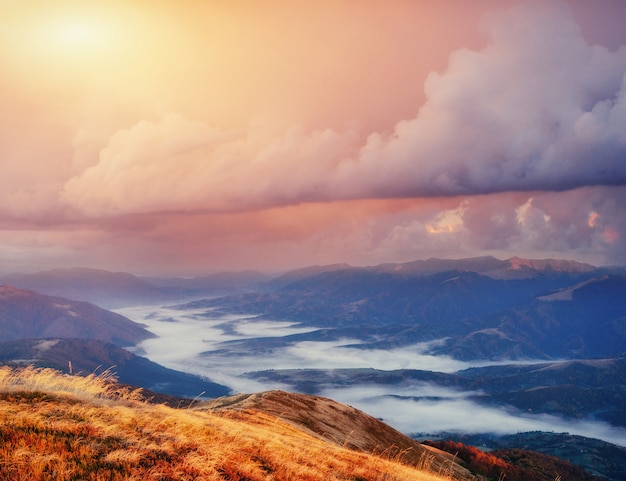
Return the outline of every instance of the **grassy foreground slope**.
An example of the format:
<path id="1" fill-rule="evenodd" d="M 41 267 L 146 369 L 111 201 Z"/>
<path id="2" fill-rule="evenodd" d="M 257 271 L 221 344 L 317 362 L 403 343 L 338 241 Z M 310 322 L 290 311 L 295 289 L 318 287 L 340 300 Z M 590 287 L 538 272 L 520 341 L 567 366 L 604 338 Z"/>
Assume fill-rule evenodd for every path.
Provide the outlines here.
<path id="1" fill-rule="evenodd" d="M 379 420 L 353 407 L 328 398 L 281 391 L 267 391 L 253 394 L 239 394 L 198 403 L 192 408 L 209 410 L 215 412 L 241 411 L 258 412 L 278 417 L 301 430 L 339 446 L 366 453 L 379 453 L 385 457 L 400 460 L 405 464 L 420 466 L 428 465 L 430 471 L 443 472 L 456 480 L 474 479 L 472 472 L 456 462 L 456 457 L 434 447 L 420 443 Z"/>
<path id="2" fill-rule="evenodd" d="M 432 481 L 446 479 L 446 472 L 433 473 L 425 466 L 408 466 L 395 460 L 351 450 L 310 435 L 272 415 L 248 411 L 231 411 L 216 413 L 201 410 L 179 409 L 143 402 L 139 391 L 122 389 L 105 376 L 67 376 L 49 369 L 13 369 L 4 366 L 0 370 L 0 480 L 74 480 L 229 480 L 233 481 L 282 480 L 323 481 L 339 480 Z"/>

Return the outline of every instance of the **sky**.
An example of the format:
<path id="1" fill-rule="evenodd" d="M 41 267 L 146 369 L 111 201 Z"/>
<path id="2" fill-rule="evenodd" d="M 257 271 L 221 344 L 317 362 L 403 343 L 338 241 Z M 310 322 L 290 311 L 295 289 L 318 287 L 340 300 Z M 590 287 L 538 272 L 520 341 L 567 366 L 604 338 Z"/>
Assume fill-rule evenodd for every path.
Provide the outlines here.
<path id="1" fill-rule="evenodd" d="M 82 266 L 140 274 L 189 275 L 248 269 L 276 272 L 309 265 L 343 262 L 362 266 L 435 257 L 456 258 L 483 255 L 573 259 L 598 265 L 626 265 L 626 2 L 619 0 L 472 0 L 322 0 L 318 1 L 188 0 L 0 0 L 0 274 Z"/>

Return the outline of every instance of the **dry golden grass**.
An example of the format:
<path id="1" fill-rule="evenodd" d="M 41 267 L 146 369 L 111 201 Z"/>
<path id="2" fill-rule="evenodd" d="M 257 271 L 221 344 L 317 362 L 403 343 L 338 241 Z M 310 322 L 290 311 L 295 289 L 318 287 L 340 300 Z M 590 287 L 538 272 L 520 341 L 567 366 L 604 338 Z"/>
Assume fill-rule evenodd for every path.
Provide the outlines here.
<path id="1" fill-rule="evenodd" d="M 312 436 L 270 415 L 250 412 L 225 412 L 221 414 L 149 404 L 137 400 L 137 391 L 120 392 L 108 376 L 92 376 L 88 377 L 66 376 L 52 370 L 0 368 L 0 478 L 7 481 L 72 480 L 113 481 L 120 480 L 213 480 L 250 481 L 273 480 L 329 481 L 336 480 L 434 481 L 448 478 L 382 457 L 348 450 Z"/>
<path id="2" fill-rule="evenodd" d="M 43 368 L 36 368 L 29 366 L 18 369 L 14 369 L 8 366 L 0 366 L 0 392 L 33 392 L 42 391 L 60 396 L 72 396 L 76 398 L 93 401 L 97 399 L 101 400 L 112 399 L 142 400 L 140 388 L 132 389 L 118 385 L 111 370 L 107 370 L 97 375 L 93 374 L 86 376 L 67 376 L 53 369 Z"/>

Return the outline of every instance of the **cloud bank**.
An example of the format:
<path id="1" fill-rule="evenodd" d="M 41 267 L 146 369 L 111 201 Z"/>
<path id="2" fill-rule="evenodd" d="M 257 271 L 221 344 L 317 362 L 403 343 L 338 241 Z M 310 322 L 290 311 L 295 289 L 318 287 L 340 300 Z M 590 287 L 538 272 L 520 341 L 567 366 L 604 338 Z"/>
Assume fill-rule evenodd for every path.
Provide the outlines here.
<path id="1" fill-rule="evenodd" d="M 304 202 L 346 199 L 472 195 L 514 191 L 562 191 L 588 186 L 625 185 L 626 172 L 626 46 L 612 52 L 603 47 L 588 45 L 572 17 L 560 5 L 542 3 L 519 6 L 491 18 L 488 24 L 489 44 L 479 52 L 466 49 L 452 53 L 446 71 L 429 75 L 425 84 L 426 101 L 415 118 L 398 122 L 391 134 L 371 133 L 363 144 L 357 133 L 328 130 L 309 131 L 298 125 L 281 132 L 252 125 L 240 130 L 224 130 L 174 113 L 155 121 L 142 121 L 130 128 L 117 131 L 100 152 L 97 162 L 64 183 L 63 201 L 90 216 L 183 209 L 242 210 Z"/>
<path id="2" fill-rule="evenodd" d="M 406 388 L 397 393 L 393 390 L 380 387 L 364 386 L 327 390 L 323 395 L 354 406 L 374 416 L 381 418 L 387 423 L 408 434 L 450 432 L 509 434 L 532 431 L 565 432 L 598 439 L 624 446 L 626 430 L 595 420 L 567 420 L 553 415 L 521 413 L 518 410 L 484 406 L 463 397 L 473 393 L 465 393 L 438 388 L 415 385 Z M 404 398 L 401 396 L 438 396 L 437 400 Z"/>

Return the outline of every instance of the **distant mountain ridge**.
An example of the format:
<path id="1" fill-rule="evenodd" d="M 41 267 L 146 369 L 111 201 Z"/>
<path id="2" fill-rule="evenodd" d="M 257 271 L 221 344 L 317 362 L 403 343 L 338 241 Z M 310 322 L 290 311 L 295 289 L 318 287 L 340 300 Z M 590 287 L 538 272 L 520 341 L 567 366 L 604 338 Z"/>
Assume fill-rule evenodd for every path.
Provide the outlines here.
<path id="1" fill-rule="evenodd" d="M 45 338 L 52 337 L 94 339 L 112 343 L 121 346 L 129 346 L 154 336 L 140 324 L 115 313 L 103 309 L 87 302 L 75 301 L 64 298 L 45 295 L 4 285 L 0 289 L 0 338 L 5 341 L 29 338 Z"/>
<path id="2" fill-rule="evenodd" d="M 257 314 L 260 318 L 298 322 L 321 330 L 291 337 L 263 341 L 277 345 L 309 339 L 352 337 L 362 342 L 362 348 L 388 349 L 418 342 L 447 338 L 446 343 L 433 347 L 432 354 L 447 354 L 459 359 L 484 359 L 610 357 L 626 351 L 626 334 L 620 327 L 620 319 L 626 316 L 626 269 L 606 269 L 566 259 L 526 259 L 515 257 L 504 260 L 486 256 L 461 259 L 430 259 L 365 267 L 336 264 L 298 269 L 271 279 L 257 272 L 219 273 L 192 279 L 154 279 L 150 282 L 129 274 L 90 269 L 65 269 L 9 276 L 44 292 L 63 293 L 64 297 L 98 298 L 101 305 L 111 302 L 115 305 L 164 302 L 201 297 L 205 299 L 184 304 L 181 308 L 207 308 L 216 313 Z M 71 313 L 67 311 L 55 321 L 58 329 L 71 325 Z M 25 337 L 55 336 L 55 332 L 43 330 Z M 257 340 L 236 341 L 241 348 L 251 347 Z M 59 314 L 61 308 L 52 306 L 49 315 Z M 128 339 L 127 344 L 135 344 L 137 339 Z"/>
<path id="3" fill-rule="evenodd" d="M 514 270 L 528 269 L 535 270 L 549 270 L 563 272 L 588 272 L 597 268 L 589 264 L 588 264 L 570 260 L 560 259 L 525 259 L 517 257 L 513 257 L 505 261 L 505 262 L 509 264 L 510 268 Z"/>
<path id="4" fill-rule="evenodd" d="M 84 268 L 71 268 L 67 269 L 56 269 L 31 273 L 13 273 L 0 278 L 0 283 L 38 292 L 43 294 L 90 302 L 108 309 L 131 306 L 157 304 L 168 302 L 178 302 L 203 296 L 221 296 L 256 286 L 268 280 L 270 276 L 254 271 L 217 273 L 206 276 L 190 278 L 156 277 L 146 277 L 142 278 L 126 272 L 112 272 L 100 269 Z"/>
<path id="5" fill-rule="evenodd" d="M 153 285 L 163 288 L 174 288 L 194 290 L 199 292 L 208 290 L 220 294 L 228 293 L 228 291 L 257 288 L 265 282 L 272 278 L 272 276 L 257 271 L 247 270 L 246 271 L 230 272 L 221 272 L 195 277 L 142 277 L 142 279 Z"/>
<path id="6" fill-rule="evenodd" d="M 528 276 L 541 271 L 548 272 L 574 273 L 589 272 L 598 269 L 596 266 L 567 259 L 529 259 L 517 257 L 502 260 L 492 256 L 475 257 L 455 259 L 437 258 L 422 259 L 398 263 L 385 263 L 376 265 L 359 267 L 344 263 L 340 263 L 324 265 L 314 265 L 291 270 L 269 281 L 269 284 L 275 287 L 283 286 L 293 282 L 322 274 L 348 270 L 414 276 L 427 275 L 450 271 L 461 271 L 481 273 L 496 278 L 519 278 Z"/>
<path id="7" fill-rule="evenodd" d="M 450 355 L 458 359 L 544 359 L 617 356 L 626 351 L 626 334 L 620 321 L 626 314 L 626 271 L 604 269 L 573 261 L 553 259 L 533 260 L 514 258 L 502 261 L 491 256 L 456 260 L 436 259 L 399 264 L 386 264 L 370 267 L 353 267 L 342 265 L 318 266 L 282 276 L 273 288 L 183 304 L 180 309 L 205 308 L 216 314 L 258 314 L 259 318 L 297 322 L 320 330 L 287 338 L 262 340 L 275 346 L 318 338 L 321 334 L 328 339 L 353 338 L 362 342 L 361 348 L 387 349 L 427 341 L 446 339 L 444 343 L 433 347 L 432 353 Z M 235 341 L 241 349 L 261 347 L 259 340 Z"/>
<path id="8" fill-rule="evenodd" d="M 20 288 L 35 291 L 43 294 L 94 303 L 103 307 L 119 307 L 129 304 L 147 304 L 156 302 L 165 297 L 167 292 L 131 274 L 123 272 L 111 272 L 99 269 L 83 268 L 72 268 L 70 269 L 57 269 L 32 273 L 14 273 L 0 278 L 0 284 L 7 284 Z"/>
<path id="9" fill-rule="evenodd" d="M 410 277 L 430 275 L 448 271 L 474 272 L 496 279 L 520 279 L 532 277 L 540 273 L 549 274 L 562 273 L 578 274 L 591 272 L 598 269 L 591 265 L 563 259 L 523 259 L 518 257 L 502 260 L 490 256 L 459 259 L 447 259 L 433 258 L 402 263 L 389 263 L 366 267 L 356 267 L 343 263 L 300 268 L 275 276 L 255 271 L 221 272 L 189 278 L 148 276 L 141 277 L 125 272 L 111 272 L 106 270 L 81 267 L 58 269 L 29 273 L 12 273 L 0 278 L 0 283 L 49 295 L 90 302 L 106 308 L 114 308 L 135 305 L 177 301 L 205 296 L 218 297 L 246 291 L 271 291 L 320 275 L 343 272 L 402 275 Z"/>

